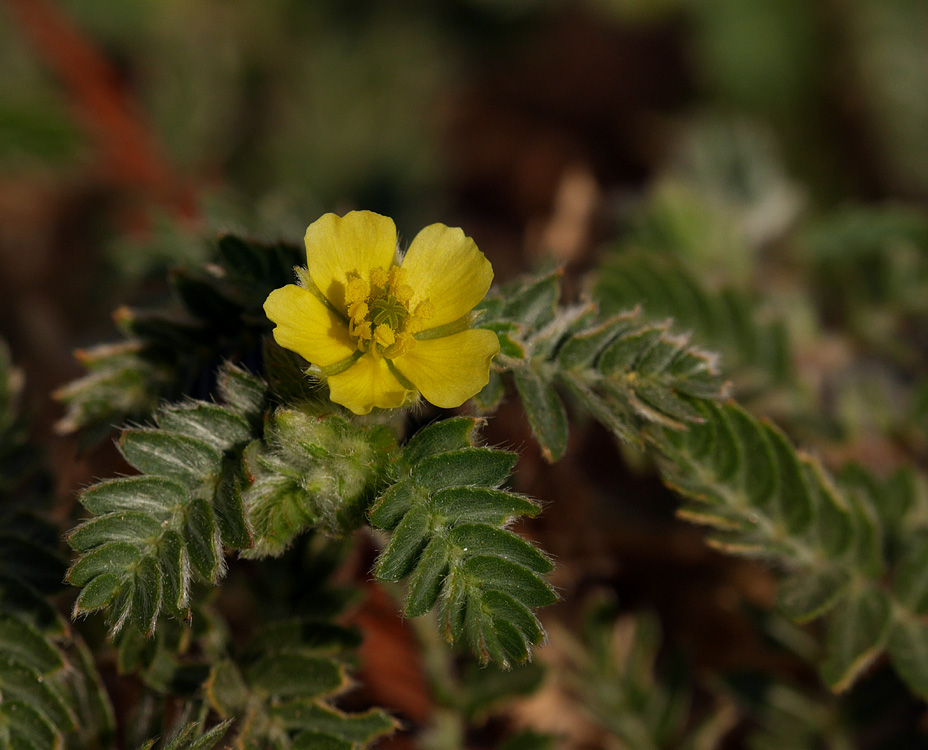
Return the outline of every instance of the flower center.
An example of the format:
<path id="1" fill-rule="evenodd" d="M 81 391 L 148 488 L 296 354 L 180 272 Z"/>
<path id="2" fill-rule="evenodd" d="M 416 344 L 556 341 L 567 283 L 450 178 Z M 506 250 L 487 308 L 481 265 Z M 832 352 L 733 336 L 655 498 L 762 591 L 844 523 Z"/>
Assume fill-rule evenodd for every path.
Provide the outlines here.
<path id="1" fill-rule="evenodd" d="M 414 334 L 421 330 L 424 323 L 434 315 L 434 309 L 429 300 L 422 300 L 413 307 L 411 303 L 414 291 L 410 285 L 404 282 L 404 271 L 399 266 L 391 266 L 388 271 L 381 268 L 373 269 L 366 280 L 357 272 L 349 278 L 345 296 L 349 321 L 349 334 L 360 352 L 369 352 L 376 357 L 394 358 L 411 350 L 415 345 Z"/>

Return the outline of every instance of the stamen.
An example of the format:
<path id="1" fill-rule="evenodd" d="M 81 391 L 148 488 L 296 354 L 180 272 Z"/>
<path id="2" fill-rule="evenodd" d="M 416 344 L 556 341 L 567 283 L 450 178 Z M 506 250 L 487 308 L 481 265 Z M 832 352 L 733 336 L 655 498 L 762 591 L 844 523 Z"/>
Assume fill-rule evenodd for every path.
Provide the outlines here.
<path id="1" fill-rule="evenodd" d="M 393 290 L 393 295 L 397 300 L 405 305 L 407 304 L 414 294 L 413 288 L 407 284 L 400 284 Z"/>
<path id="2" fill-rule="evenodd" d="M 369 353 L 373 356 L 393 358 L 409 352 L 416 344 L 414 334 L 421 330 L 425 321 L 434 316 L 434 306 L 427 300 L 422 300 L 412 309 L 411 302 L 415 295 L 414 287 L 404 282 L 406 275 L 402 268 L 393 265 L 389 269 L 375 268 L 369 272 L 369 283 L 358 274 L 350 274 L 345 294 L 349 323 L 349 333 L 360 352 Z"/>
<path id="3" fill-rule="evenodd" d="M 358 324 L 351 323 L 350 328 L 351 328 L 350 333 L 363 341 L 368 341 L 372 339 L 372 323 L 366 320 L 365 322 Z"/>
<path id="4" fill-rule="evenodd" d="M 389 276 L 385 270 L 381 268 L 375 268 L 370 273 L 370 279 L 372 286 L 380 287 L 382 288 L 386 286 L 389 280 Z"/>
<path id="5" fill-rule="evenodd" d="M 345 293 L 345 301 L 349 304 L 363 302 L 369 295 L 368 285 L 359 277 L 349 279 Z"/>
<path id="6" fill-rule="evenodd" d="M 385 348 L 394 344 L 395 340 L 394 330 L 387 325 L 378 325 L 374 332 L 374 341 L 382 347 Z"/>
<path id="7" fill-rule="evenodd" d="M 413 348 L 416 342 L 412 335 L 410 333 L 402 332 L 397 335 L 394 347 L 394 357 L 406 353 Z"/>
<path id="8" fill-rule="evenodd" d="M 369 311 L 369 307 L 367 303 L 363 301 L 356 302 L 353 302 L 348 305 L 348 313 L 350 318 L 356 323 L 362 322 L 368 315 Z"/>
<path id="9" fill-rule="evenodd" d="M 416 306 L 415 314 L 414 312 L 415 317 L 425 322 L 435 316 L 435 308 L 429 300 L 424 300 Z"/>

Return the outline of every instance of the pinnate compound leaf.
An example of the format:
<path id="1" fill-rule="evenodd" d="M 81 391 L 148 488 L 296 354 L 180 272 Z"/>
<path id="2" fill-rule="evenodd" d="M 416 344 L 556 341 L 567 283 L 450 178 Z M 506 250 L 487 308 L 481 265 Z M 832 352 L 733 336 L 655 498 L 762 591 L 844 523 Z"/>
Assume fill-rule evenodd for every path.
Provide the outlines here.
<path id="1" fill-rule="evenodd" d="M 396 581 L 409 577 L 404 613 L 408 616 L 420 616 L 438 605 L 449 641 L 465 641 L 482 662 L 492 661 L 505 667 L 530 659 L 530 646 L 541 642 L 546 635 L 532 609 L 556 602 L 557 595 L 542 576 L 553 568 L 545 555 L 505 527 L 514 517 L 538 514 L 538 506 L 530 500 L 500 488 L 514 465 L 515 456 L 507 452 L 475 446 L 474 420 L 459 416 L 422 428 L 400 453 L 398 481 L 382 492 L 368 514 L 372 524 L 392 532 L 375 565 L 375 574 L 382 580 Z M 547 304 L 539 304 L 535 314 L 546 316 Z"/>
<path id="2" fill-rule="evenodd" d="M 746 293 L 730 288 L 712 289 L 668 253 L 646 252 L 624 248 L 604 256 L 595 278 L 595 296 L 604 314 L 616 314 L 640 305 L 651 318 L 671 317 L 678 329 L 692 331 L 696 344 L 721 352 L 739 397 L 749 397 L 758 392 L 788 382 L 792 376 L 788 337 L 783 322 L 772 318 Z"/>
<path id="3" fill-rule="evenodd" d="M 795 450 L 785 436 L 773 426 L 757 420 L 735 404 L 694 403 L 705 419 L 685 431 L 652 431 L 649 437 L 662 455 L 660 462 L 665 482 L 686 499 L 679 511 L 680 517 L 712 527 L 707 542 L 725 552 L 764 558 L 786 574 L 779 593 L 779 606 L 785 614 L 800 623 L 825 617 L 826 631 L 821 677 L 834 691 L 846 690 L 887 645 L 898 672 L 916 692 L 926 697 L 919 659 L 928 644 L 917 639 L 928 636 L 919 619 L 928 609 L 928 586 L 924 573 L 928 560 L 928 497 L 924 483 L 909 470 L 900 470 L 883 480 L 855 464 L 842 471 L 837 482 L 814 459 Z M 908 654 L 912 664 L 902 664 Z"/>
<path id="4" fill-rule="evenodd" d="M 514 282 L 483 302 L 481 325 L 497 332 L 502 351 L 493 363 L 496 373 L 511 373 L 529 423 L 546 459 L 553 462 L 562 457 L 567 448 L 568 428 L 567 413 L 562 396 L 591 415 L 623 441 L 639 443 L 645 425 L 656 424 L 677 430 L 702 418 L 688 399 L 718 400 L 724 396 L 726 386 L 720 379 L 715 357 L 689 345 L 687 339 L 670 333 L 668 321 L 656 323 L 644 320 L 638 309 L 607 317 L 601 316 L 594 305 L 559 306 L 559 273 Z"/>
<path id="5" fill-rule="evenodd" d="M 143 633 L 151 634 L 162 611 L 184 616 L 193 578 L 215 584 L 225 572 L 223 546 L 239 549 L 251 546 L 251 535 L 238 492 L 240 458 L 246 443 L 254 438 L 254 409 L 264 388 L 260 380 L 231 365 L 225 365 L 219 378 L 227 395 L 239 392 L 237 403 L 221 405 L 190 401 L 165 407 L 156 417 L 158 427 L 125 429 L 119 450 L 142 475 L 103 481 L 85 490 L 80 499 L 97 516 L 76 527 L 67 537 L 71 546 L 81 554 L 70 568 L 68 581 L 84 588 L 75 603 L 75 615 L 105 609 L 114 634 L 129 620 Z"/>
<path id="6" fill-rule="evenodd" d="M 328 622 L 312 620 L 288 620 L 267 625 L 243 651 L 236 661 L 226 660 L 214 665 L 204 688 L 211 706 L 220 716 L 237 719 L 248 716 L 238 727 L 231 746 L 242 750 L 273 741 L 275 746 L 290 750 L 301 747 L 344 747 L 350 750 L 359 750 L 378 738 L 392 733 L 399 727 L 395 720 L 378 708 L 359 713 L 344 713 L 328 702 L 350 688 L 346 663 L 360 640 L 355 632 Z"/>
<path id="7" fill-rule="evenodd" d="M 204 727 L 199 722 L 192 722 L 184 726 L 163 744 L 163 750 L 212 750 L 226 735 L 232 722 L 227 720 L 218 724 L 210 729 L 204 732 Z M 141 745 L 137 750 L 152 750 L 156 744 L 157 739 L 151 739 Z"/>
<path id="8" fill-rule="evenodd" d="M 60 589 L 65 565 L 58 552 L 59 536 L 58 527 L 37 512 L 51 504 L 50 484 L 42 466 L 41 453 L 27 442 L 29 431 L 18 410 L 18 395 L 22 382 L 11 364 L 4 342 L 0 340 L 0 711 L 0 742 L 4 747 L 60 750 L 68 739 L 76 747 L 107 747 L 114 726 L 112 709 L 92 660 L 79 636 L 70 629 L 46 597 Z"/>

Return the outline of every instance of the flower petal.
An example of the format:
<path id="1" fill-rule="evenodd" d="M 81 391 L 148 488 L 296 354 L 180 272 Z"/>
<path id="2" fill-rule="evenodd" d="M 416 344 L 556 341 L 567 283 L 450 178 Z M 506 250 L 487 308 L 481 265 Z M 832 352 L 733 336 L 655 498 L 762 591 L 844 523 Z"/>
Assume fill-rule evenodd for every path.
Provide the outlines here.
<path id="1" fill-rule="evenodd" d="M 390 370 L 385 359 L 374 357 L 368 354 L 362 357 L 345 371 L 327 379 L 331 400 L 344 406 L 357 414 L 368 414 L 373 407 L 385 408 L 395 408 L 401 406 L 409 395 L 413 393 L 402 386 Z"/>
<path id="2" fill-rule="evenodd" d="M 377 267 L 389 267 L 395 257 L 397 237 L 395 225 L 392 219 L 367 211 L 353 211 L 341 217 L 328 212 L 308 227 L 305 236 L 308 273 L 313 282 L 326 298 L 342 313 L 346 313 L 345 292 L 348 273 L 359 273 L 366 280 L 370 270 Z"/>
<path id="3" fill-rule="evenodd" d="M 435 405 L 444 408 L 453 408 L 459 406 L 482 389 L 488 383 L 490 363 L 499 350 L 498 338 L 494 332 L 484 329 L 470 329 L 449 336 L 417 341 L 414 348 L 409 352 L 393 360 L 394 367 L 419 390 L 425 399 Z"/>
<path id="4" fill-rule="evenodd" d="M 310 291 L 295 285 L 288 285 L 271 292 L 264 304 L 264 309 L 269 319 L 277 325 L 273 332 L 274 338 L 280 346 L 296 352 L 310 362 L 320 367 L 326 367 L 348 358 L 356 351 L 356 347 L 350 339 L 347 327 L 327 306 Z"/>
<path id="5" fill-rule="evenodd" d="M 493 278 L 492 266 L 470 237 L 458 228 L 450 228 L 442 224 L 434 224 L 425 228 L 414 238 L 402 263 L 405 274 L 405 281 L 414 289 L 413 305 L 424 299 L 428 299 L 434 308 L 434 315 L 426 323 L 428 330 L 453 322 L 468 313 L 481 301 L 488 291 Z"/>

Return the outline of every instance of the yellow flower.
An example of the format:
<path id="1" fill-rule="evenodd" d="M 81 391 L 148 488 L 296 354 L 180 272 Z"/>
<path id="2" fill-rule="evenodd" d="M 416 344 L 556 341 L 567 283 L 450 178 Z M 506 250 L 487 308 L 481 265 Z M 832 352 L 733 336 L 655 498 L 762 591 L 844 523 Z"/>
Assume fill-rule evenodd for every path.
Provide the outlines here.
<path id="1" fill-rule="evenodd" d="M 471 328 L 472 310 L 484 297 L 494 277 L 491 264 L 461 229 L 434 224 L 420 231 L 401 260 L 398 255 L 396 227 L 391 219 L 365 210 L 339 217 L 328 213 L 309 226 L 306 233 L 307 268 L 298 270 L 299 285 L 289 285 L 271 292 L 263 307 L 269 319 L 275 323 L 274 336 L 278 344 L 303 356 L 327 379 L 332 400 L 361 415 L 375 408 L 394 408 L 414 399 L 418 391 L 428 401 L 442 408 L 455 408 L 482 389 L 488 381 L 490 364 L 500 347 L 493 331 Z"/>

